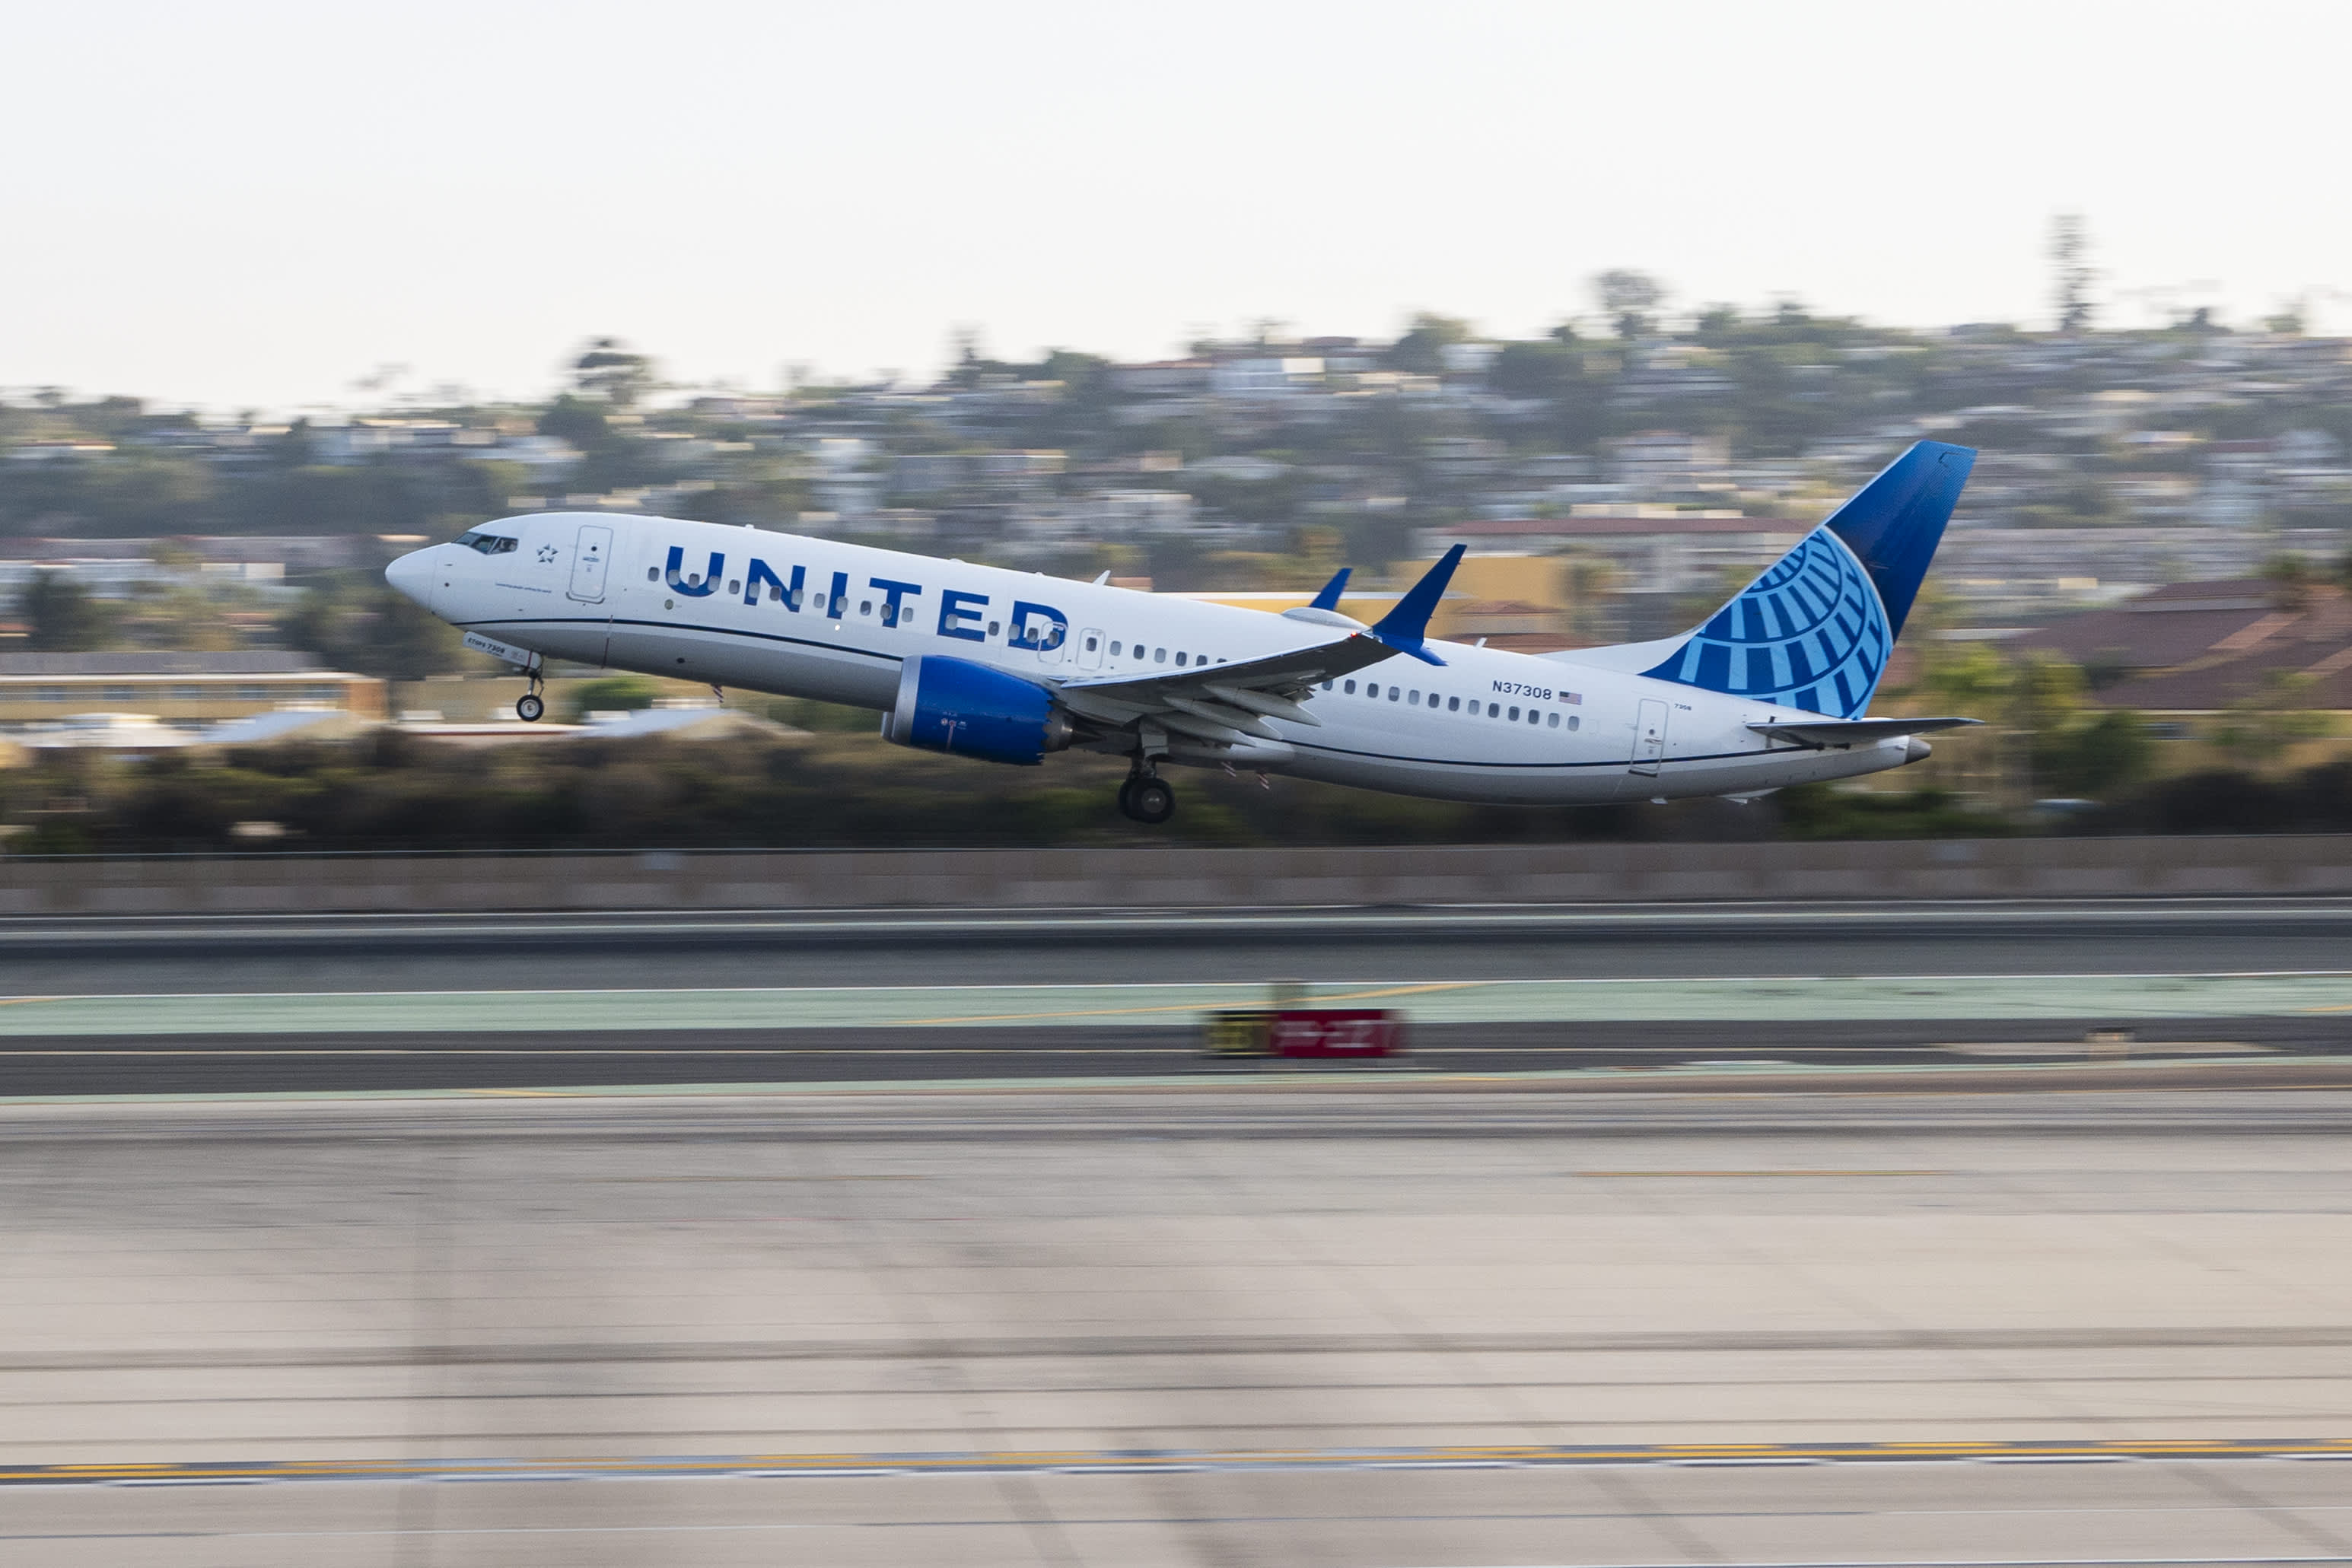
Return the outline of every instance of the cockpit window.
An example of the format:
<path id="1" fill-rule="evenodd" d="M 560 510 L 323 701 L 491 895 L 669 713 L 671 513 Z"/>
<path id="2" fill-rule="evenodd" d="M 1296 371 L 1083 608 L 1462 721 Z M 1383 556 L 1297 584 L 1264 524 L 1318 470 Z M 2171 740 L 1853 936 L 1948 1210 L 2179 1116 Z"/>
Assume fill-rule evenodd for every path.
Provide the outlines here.
<path id="1" fill-rule="evenodd" d="M 516 538 L 502 536 L 474 530 L 462 535 L 454 542 L 487 555 L 511 553 L 518 549 L 519 541 Z"/>

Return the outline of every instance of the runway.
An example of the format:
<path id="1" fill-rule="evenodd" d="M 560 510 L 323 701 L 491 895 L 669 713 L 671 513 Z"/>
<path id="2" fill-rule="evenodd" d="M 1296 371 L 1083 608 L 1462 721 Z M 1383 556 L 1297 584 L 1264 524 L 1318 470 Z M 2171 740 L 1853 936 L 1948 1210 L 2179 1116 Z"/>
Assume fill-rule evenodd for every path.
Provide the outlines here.
<path id="1" fill-rule="evenodd" d="M 1502 1565 L 2352 1563 L 2352 903 L 2250 902 L 822 916 L 0 922 L 0 1560 L 98 1565 L 898 1563 Z M 1325 1003 L 1403 1009 L 1414 1051 L 1402 1065 L 1315 1071 L 1202 1059 L 1200 1014 L 1263 1001 L 1277 978 Z"/>
<path id="2" fill-rule="evenodd" d="M 1452 907 L 1390 909 L 929 912 L 841 915 L 753 911 L 718 915 L 87 917 L 0 920 L 0 995 L 608 988 L 612 986 L 894 986 L 919 975 L 925 984 L 1251 983 L 1286 977 L 1325 982 L 1393 976 L 1489 980 L 1794 974 L 1825 976 L 2280 971 L 2340 969 L 2352 937 L 2352 900 L 2147 898 L 2098 900 Z"/>
<path id="3" fill-rule="evenodd" d="M 769 1091 L 17 1104 L 0 1109 L 0 1556 L 62 1564 L 984 1563 L 1219 1564 L 2152 1563 L 2351 1561 L 2352 1438 L 2352 1089 L 2091 1088 L 2036 1095 L 1942 1087 L 1751 1091 L 1729 1071 L 1691 1075 L 1671 1094 L 1558 1077 L 1139 1083 L 1118 1087 L 814 1085 Z"/>
<path id="4" fill-rule="evenodd" d="M 1276 911 L 1030 912 L 818 916 L 794 915 L 139 918 L 0 923 L 0 1095 L 374 1090 L 987 1077 L 1108 1077 L 1200 1072 L 1199 1020 L 1208 1009 L 1264 1005 L 1272 980 L 1292 980 L 1317 1005 L 1391 1007 L 1408 1017 L 1416 1064 L 1449 1071 L 1664 1067 L 1727 1060 L 1838 1065 L 2078 1060 L 2093 1032 L 2127 1031 L 2129 1055 L 2352 1053 L 2352 901 L 2149 899 L 2095 902 Z"/>

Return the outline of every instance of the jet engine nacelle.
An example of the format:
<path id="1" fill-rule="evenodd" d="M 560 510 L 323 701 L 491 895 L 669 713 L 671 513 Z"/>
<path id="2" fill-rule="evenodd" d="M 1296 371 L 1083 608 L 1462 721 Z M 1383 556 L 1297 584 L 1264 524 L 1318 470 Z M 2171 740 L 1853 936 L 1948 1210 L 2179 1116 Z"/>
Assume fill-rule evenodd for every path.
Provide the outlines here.
<path id="1" fill-rule="evenodd" d="M 1055 707 L 1050 691 L 1042 685 L 971 662 L 947 656 L 923 655 L 904 661 L 895 705 L 882 718 L 883 738 L 900 745 L 1016 765 L 1038 765 L 1045 753 L 1068 747 L 1075 733 L 1068 717 Z"/>

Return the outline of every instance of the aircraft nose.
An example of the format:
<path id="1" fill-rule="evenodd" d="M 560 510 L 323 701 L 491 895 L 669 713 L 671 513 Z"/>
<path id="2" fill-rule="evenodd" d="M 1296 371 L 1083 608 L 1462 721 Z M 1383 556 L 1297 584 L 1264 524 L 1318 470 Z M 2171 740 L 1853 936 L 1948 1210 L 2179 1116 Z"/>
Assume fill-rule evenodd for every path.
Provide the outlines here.
<path id="1" fill-rule="evenodd" d="M 410 552 L 396 559 L 385 567 L 384 575 L 389 585 L 427 609 L 431 609 L 436 573 L 435 564 L 430 558 L 434 552 L 430 549 Z"/>

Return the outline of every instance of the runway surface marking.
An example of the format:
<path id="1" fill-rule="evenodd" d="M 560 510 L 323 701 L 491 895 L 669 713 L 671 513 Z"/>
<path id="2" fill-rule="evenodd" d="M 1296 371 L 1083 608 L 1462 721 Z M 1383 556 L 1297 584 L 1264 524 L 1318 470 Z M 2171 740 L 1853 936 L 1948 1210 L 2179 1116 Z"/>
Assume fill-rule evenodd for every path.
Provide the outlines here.
<path id="1" fill-rule="evenodd" d="M 1265 984 L 1199 982 L 1123 985 L 617 988 L 529 990 L 184 993 L 20 997 L 0 1010 L 0 1037 L 394 1032 L 467 1033 L 898 1027 L 1062 1028 L 1123 1017 L 1139 1018 L 1267 1005 Z M 1328 982 L 1308 990 L 1309 1004 L 1412 997 L 1413 1019 L 1432 1023 L 1714 1021 L 1841 1021 L 1973 1019 L 2278 1017 L 2352 1010 L 2352 970 L 2277 972 L 1846 977 L 1802 976 Z"/>
<path id="2" fill-rule="evenodd" d="M 512 1481 L 691 1476 L 820 1477 L 989 1473 L 1139 1473 L 1202 1471 L 1438 1469 L 1647 1465 L 1708 1466 L 1919 1463 L 2095 1463 L 2282 1459 L 2352 1462 L 2352 1439 L 2221 1440 L 2042 1442 L 1948 1441 L 1800 1444 L 1523 1445 L 1239 1449 L 958 1451 L 407 1460 L 385 1459 L 51 1464 L 0 1468 L 0 1485 L 36 1486 L 258 1484 L 294 1481 Z"/>
<path id="3" fill-rule="evenodd" d="M 1210 1070 L 1183 1073 L 553 1084 L 532 1086 L 64 1092 L 0 1096 L 0 1108 L 175 1104 L 457 1101 L 499 1098 L 615 1100 L 876 1097 L 971 1098 L 1052 1094 L 1175 1095 L 1407 1091 L 1508 1090 L 1517 1087 L 1591 1088 L 1719 1100 L 1761 1100 L 1787 1091 L 1794 1079 L 1811 1094 L 1874 1098 L 1968 1099 L 2024 1088 L 2044 1095 L 2116 1093 L 2111 1076 L 2092 1082 L 2083 1074 L 2117 1075 L 2137 1068 L 2163 1072 L 2163 1082 L 2133 1081 L 2126 1092 L 2260 1093 L 2345 1090 L 2347 1078 L 2319 1074 L 2346 1067 L 2347 1059 L 2333 1056 L 2278 1056 L 2261 1065 L 2312 1072 L 2310 1078 L 2214 1081 L 2211 1071 L 2252 1066 L 2245 1058 L 2173 1058 L 2141 1063 L 2118 1061 L 1829 1063 L 1768 1061 L 1667 1065 L 1431 1071 L 1374 1063 L 1323 1071 L 1269 1061 L 1252 1071 Z M 1927 1087 L 1912 1087 L 1902 1080 L 1933 1079 Z"/>
<path id="4" fill-rule="evenodd" d="M 1105 1009 L 1072 1009 L 905 1019 L 905 1027 L 997 1024 L 1170 1012 L 1198 1013 L 1202 1006 L 1197 1000 L 1179 1004 Z M 1454 981 L 1399 985 L 1313 996 L 1313 1005 L 1323 1006 L 1339 1002 L 1356 1002 L 1465 989 L 1499 982 Z"/>

